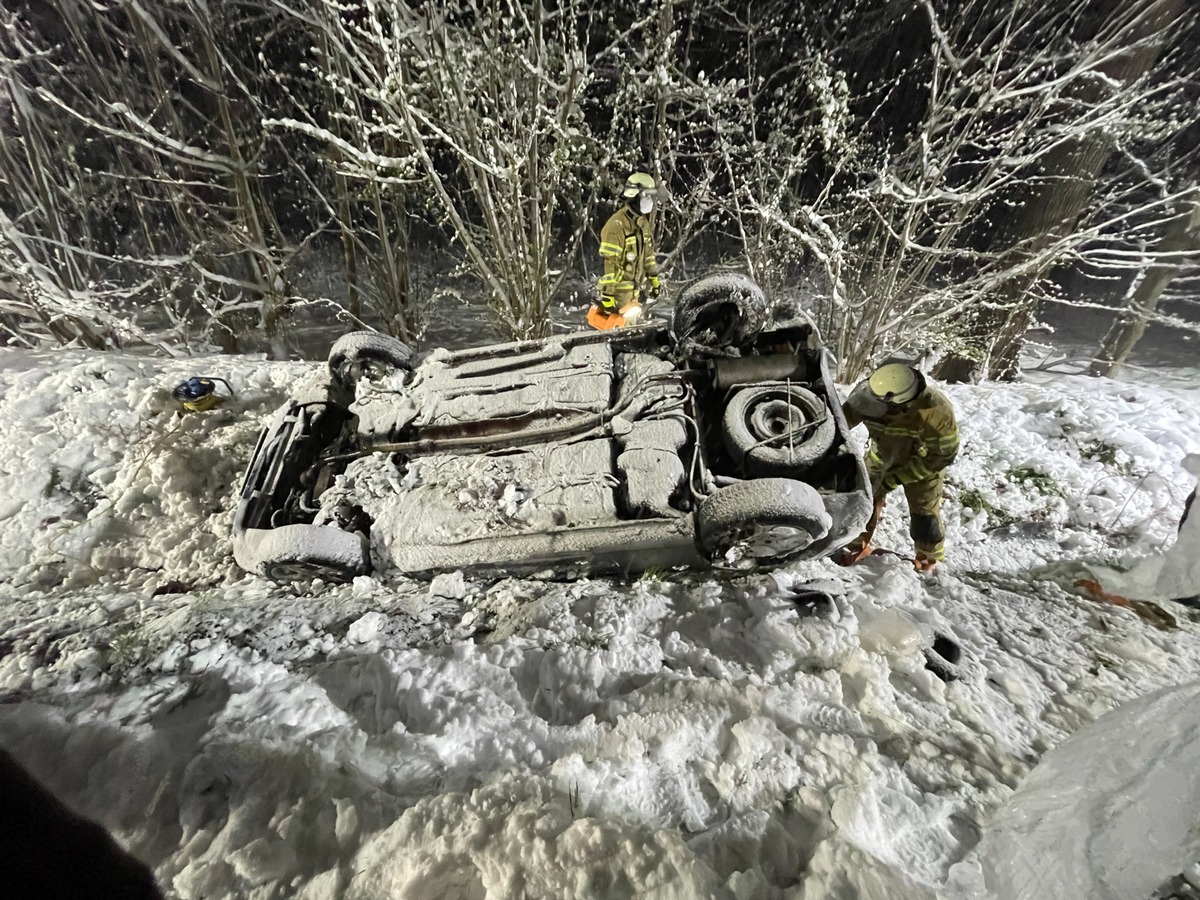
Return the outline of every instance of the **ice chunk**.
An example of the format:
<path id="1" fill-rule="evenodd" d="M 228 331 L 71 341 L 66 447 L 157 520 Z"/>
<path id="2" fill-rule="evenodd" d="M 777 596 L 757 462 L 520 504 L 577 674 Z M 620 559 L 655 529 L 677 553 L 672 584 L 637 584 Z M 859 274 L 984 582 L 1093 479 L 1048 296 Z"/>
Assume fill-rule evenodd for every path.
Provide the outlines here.
<path id="1" fill-rule="evenodd" d="M 439 597 L 447 599 L 461 600 L 467 596 L 467 588 L 462 571 L 439 574 L 432 579 L 429 588 L 429 596 L 434 597 Z"/>
<path id="2" fill-rule="evenodd" d="M 927 637 L 920 624 L 907 612 L 897 607 L 892 607 L 869 619 L 862 626 L 860 632 L 860 642 L 865 650 L 891 656 L 899 656 L 912 652 L 927 643 Z"/>
<path id="3" fill-rule="evenodd" d="M 350 625 L 347 634 L 350 641 L 357 643 L 367 643 L 378 638 L 387 620 L 385 615 L 379 612 L 369 612 L 362 616 Z"/>
<path id="4" fill-rule="evenodd" d="M 990 896 L 1016 900 L 1090 900 L 1101 897 L 1144 898 L 1194 863 L 1200 848 L 1193 828 L 1200 793 L 1200 681 L 1141 697 L 1107 714 L 1048 753 L 1003 808 L 996 813 L 979 846 L 979 858 Z"/>
<path id="5" fill-rule="evenodd" d="M 1193 507 L 1180 529 L 1176 541 L 1166 553 L 1159 571 L 1155 587 L 1157 597 L 1163 599 L 1181 599 L 1200 596 L 1200 510 L 1193 501 Z M 1182 466 L 1200 479 L 1200 454 L 1192 454 L 1185 458 Z"/>

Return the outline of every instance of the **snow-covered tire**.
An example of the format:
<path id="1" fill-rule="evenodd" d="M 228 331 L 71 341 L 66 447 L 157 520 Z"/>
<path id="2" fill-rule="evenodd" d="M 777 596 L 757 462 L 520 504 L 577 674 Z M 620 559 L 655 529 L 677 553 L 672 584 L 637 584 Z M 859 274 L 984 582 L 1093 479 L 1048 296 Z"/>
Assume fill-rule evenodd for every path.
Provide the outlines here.
<path id="1" fill-rule="evenodd" d="M 336 383 L 351 387 L 369 370 L 381 371 L 392 370 L 411 371 L 414 354 L 410 347 L 398 339 L 374 332 L 362 331 L 342 335 L 331 347 L 328 357 L 329 371 Z"/>
<path id="2" fill-rule="evenodd" d="M 696 513 L 697 538 L 700 548 L 714 562 L 736 565 L 775 564 L 793 557 L 827 535 L 832 525 L 832 520 L 818 492 L 806 483 L 786 478 L 763 478 L 739 482 L 720 488 L 702 502 Z"/>
<path id="3" fill-rule="evenodd" d="M 279 582 L 307 581 L 318 577 L 328 582 L 345 582 L 370 571 L 369 553 L 367 540 L 361 533 L 344 531 L 334 526 L 297 524 L 283 526 L 261 532 L 255 550 L 259 562 L 255 568 L 258 573 Z"/>
<path id="4" fill-rule="evenodd" d="M 739 273 L 721 273 L 704 277 L 685 287 L 676 300 L 673 321 L 673 333 L 678 344 L 686 352 L 698 351 L 719 354 L 747 348 L 765 325 L 769 317 L 769 305 L 760 287 L 746 275 Z"/>
<path id="5" fill-rule="evenodd" d="M 726 446 L 736 461 L 765 471 L 799 473 L 809 468 L 829 451 L 836 437 L 836 424 L 825 403 L 813 392 L 799 386 L 765 385 L 740 389 L 734 393 L 724 412 L 723 429 Z"/>

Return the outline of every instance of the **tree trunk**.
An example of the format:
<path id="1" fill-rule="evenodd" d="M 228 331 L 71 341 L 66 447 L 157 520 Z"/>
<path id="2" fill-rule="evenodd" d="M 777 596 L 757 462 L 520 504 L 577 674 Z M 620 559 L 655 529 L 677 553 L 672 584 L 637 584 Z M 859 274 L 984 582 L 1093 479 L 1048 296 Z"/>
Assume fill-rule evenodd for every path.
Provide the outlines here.
<path id="1" fill-rule="evenodd" d="M 348 312 L 356 321 L 361 320 L 362 314 L 361 292 L 359 282 L 357 249 L 351 227 L 351 207 L 346 178 L 339 169 L 341 154 L 337 147 L 331 147 L 329 153 L 335 169 L 334 184 L 336 208 L 339 219 L 339 228 L 346 271 Z"/>
<path id="2" fill-rule="evenodd" d="M 1095 361 L 1088 372 L 1093 375 L 1111 376 L 1125 361 L 1147 328 L 1148 316 L 1154 312 L 1163 293 L 1178 273 L 1179 263 L 1170 260 L 1168 255 L 1200 250 L 1200 196 L 1194 191 L 1178 214 L 1170 220 L 1158 247 L 1160 259 L 1167 257 L 1168 261 L 1149 266 L 1140 282 L 1129 297 L 1125 312 L 1118 317 L 1102 341 Z"/>

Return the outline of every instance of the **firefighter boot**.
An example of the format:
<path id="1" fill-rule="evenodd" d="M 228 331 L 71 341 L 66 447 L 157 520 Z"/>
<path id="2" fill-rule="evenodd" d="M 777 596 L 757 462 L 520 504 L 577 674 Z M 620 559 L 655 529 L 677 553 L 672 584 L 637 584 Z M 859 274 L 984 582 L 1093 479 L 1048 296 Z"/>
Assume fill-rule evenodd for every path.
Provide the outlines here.
<path id="1" fill-rule="evenodd" d="M 915 556 L 913 562 L 914 569 L 918 572 L 925 574 L 930 574 L 934 572 L 938 563 L 937 559 L 918 552 Z"/>
<path id="2" fill-rule="evenodd" d="M 842 566 L 851 566 L 872 554 L 874 547 L 868 542 L 855 542 L 844 547 L 835 554 L 834 559 L 835 563 Z"/>

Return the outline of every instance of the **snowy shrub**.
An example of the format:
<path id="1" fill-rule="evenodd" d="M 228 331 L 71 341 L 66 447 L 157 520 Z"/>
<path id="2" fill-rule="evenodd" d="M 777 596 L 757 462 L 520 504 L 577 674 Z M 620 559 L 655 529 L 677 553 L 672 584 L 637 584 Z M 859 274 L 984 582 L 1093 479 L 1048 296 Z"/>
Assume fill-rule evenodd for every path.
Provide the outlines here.
<path id="1" fill-rule="evenodd" d="M 1190 187 L 1167 175 L 1177 150 L 1171 142 L 1196 121 L 1195 110 L 1174 74 L 1187 68 L 1176 42 L 1185 23 L 1182 6 L 1141 2 L 1095 22 L 1091 33 L 1078 27 L 1082 2 L 1051 9 L 1029 1 L 1005 9 L 978 1 L 940 17 L 926 4 L 935 51 L 929 61 L 926 105 L 906 137 L 874 156 L 872 170 L 861 169 L 848 191 L 826 190 L 827 202 L 819 210 L 846 239 L 846 299 L 829 314 L 844 371 L 854 375 L 882 348 L 909 334 L 950 351 L 938 370 L 943 377 L 958 378 L 979 368 L 993 376 L 1012 374 L 1021 341 L 1040 303 L 1065 300 L 1051 275 L 1065 266 L 1105 265 L 1111 277 L 1146 264 L 1153 251 L 1130 255 L 1112 247 L 1143 229 L 1159 227 Z"/>
<path id="2" fill-rule="evenodd" d="M 665 185 L 656 221 L 665 272 L 673 282 L 692 275 L 688 255 L 745 267 L 772 295 L 809 305 L 833 343 L 843 378 L 853 377 L 897 343 L 939 347 L 942 377 L 1008 373 L 1041 302 L 1069 302 L 1055 275 L 1082 270 L 1129 289 L 1124 322 L 1107 344 L 1116 363 L 1147 321 L 1180 321 L 1157 310 L 1158 298 L 1189 257 L 1197 206 L 1192 166 L 1196 11 L 1178 0 L 1134 0 L 1097 15 L 1089 0 L 894 4 L 812 4 L 801 17 L 783 0 L 748 7 L 655 0 L 419 4 L 265 0 L 251 5 L 150 4 L 105 6 L 63 0 L 35 15 L 19 4 L 0 14 L 4 179 L 0 184 L 0 326 L 8 341 L 109 347 L 165 329 L 177 340 L 201 327 L 222 350 L 268 347 L 283 356 L 285 327 L 330 311 L 410 340 L 421 335 L 423 297 L 415 284 L 410 229 L 418 228 L 480 286 L 503 336 L 522 338 L 547 334 L 553 302 L 573 281 L 591 286 L 597 264 L 591 242 L 628 171 L 645 168 Z M 340 244 L 344 298 L 301 298 L 297 258 L 334 240 Z"/>
<path id="3" fill-rule="evenodd" d="M 964 510 L 968 510 L 975 516 L 985 514 L 989 525 L 1005 525 L 1017 521 L 1015 516 L 993 502 L 985 492 L 977 488 L 971 487 L 958 487 L 957 492 L 957 502 Z M 952 480 L 949 485 L 953 488 Z"/>
<path id="4" fill-rule="evenodd" d="M 324 49 L 327 83 L 346 115 L 329 128 L 316 121 L 269 119 L 268 125 L 305 132 L 336 148 L 342 174 L 371 186 L 421 183 L 420 198 L 438 226 L 445 229 L 462 255 L 462 269 L 481 280 L 500 331 L 514 338 L 540 337 L 548 333 L 550 301 L 565 278 L 566 268 L 554 268 L 559 204 L 596 190 L 591 172 L 582 167 L 589 143 L 579 101 L 590 77 L 587 55 L 573 23 L 580 10 L 572 3 L 551 18 L 543 7 L 508 1 L 484 7 L 466 3 L 418 8 L 396 2 L 370 6 L 360 18 L 345 17 L 336 4 L 316 3 L 302 14 L 280 3 L 279 8 L 312 26 Z M 582 222 L 567 236 L 566 253 L 582 239 Z"/>
<path id="5" fill-rule="evenodd" d="M 1032 489 L 1033 492 L 1041 495 L 1063 497 L 1065 493 L 1061 485 L 1059 485 L 1053 477 L 1029 467 L 1016 467 L 1006 470 L 1005 477 L 1013 484 Z"/>

